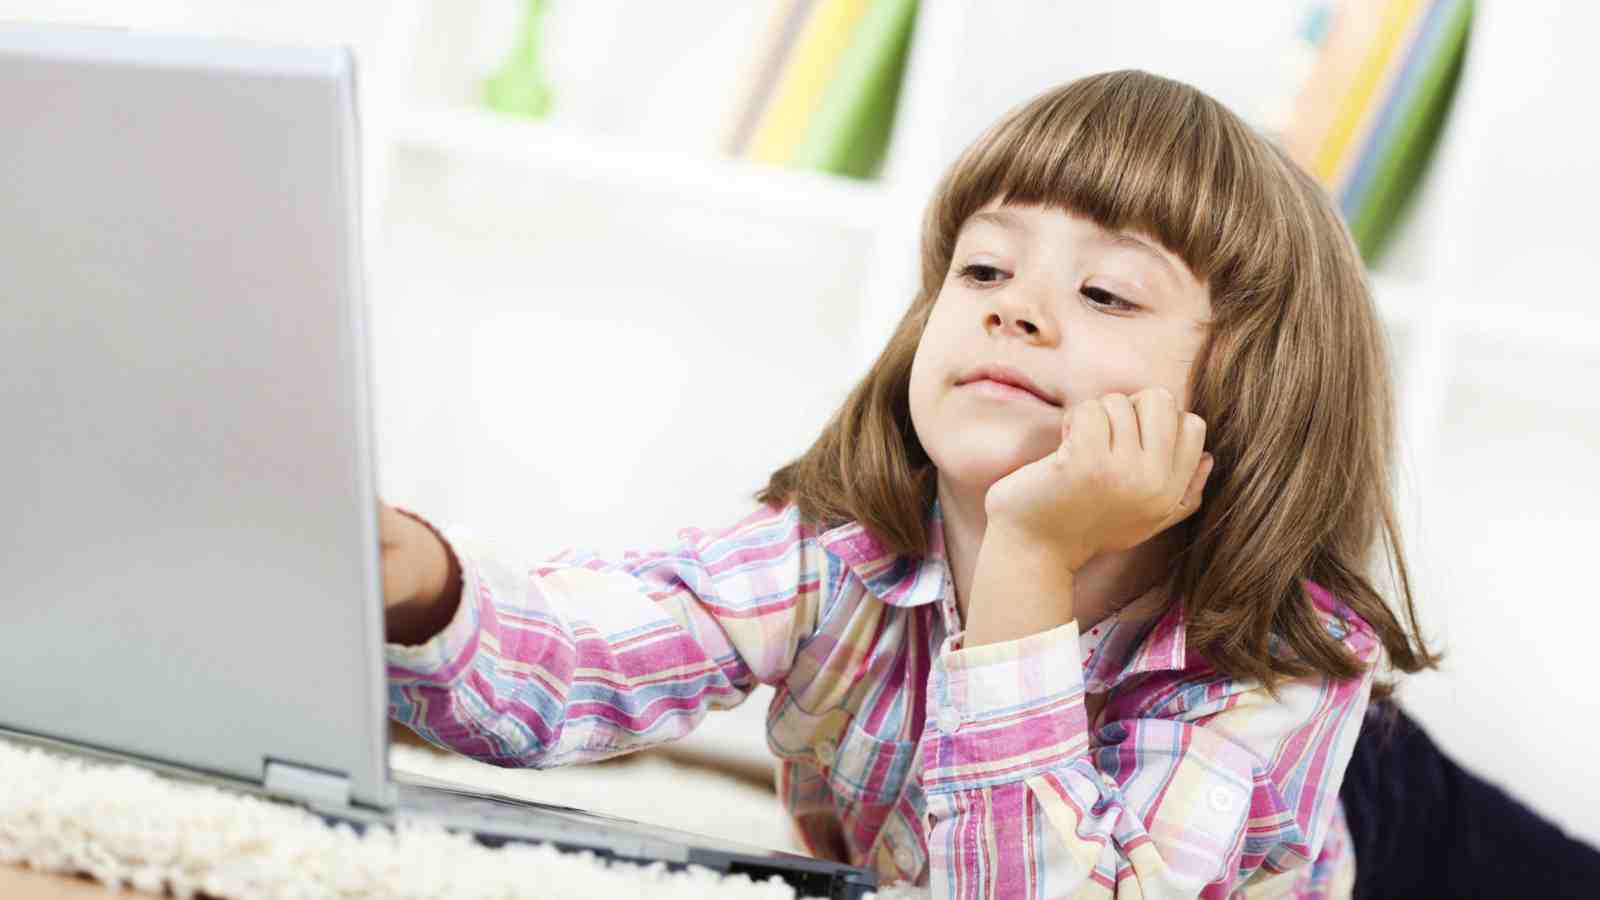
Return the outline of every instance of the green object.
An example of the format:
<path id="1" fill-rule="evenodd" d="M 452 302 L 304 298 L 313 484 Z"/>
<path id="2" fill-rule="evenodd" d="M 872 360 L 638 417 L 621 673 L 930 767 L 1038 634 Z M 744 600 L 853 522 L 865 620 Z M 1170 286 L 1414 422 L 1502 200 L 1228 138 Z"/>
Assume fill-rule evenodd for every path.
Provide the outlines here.
<path id="1" fill-rule="evenodd" d="M 1450 10 L 1435 51 L 1421 74 L 1413 95 L 1408 97 L 1390 144 L 1384 151 L 1370 185 L 1354 210 L 1347 210 L 1349 224 L 1362 255 L 1369 265 L 1376 264 L 1394 231 L 1396 223 L 1413 196 L 1434 151 L 1448 112 L 1465 55 L 1474 5 L 1470 0 L 1461 0 Z"/>
<path id="2" fill-rule="evenodd" d="M 542 118 L 550 112 L 552 105 L 552 89 L 541 62 L 540 51 L 545 4 L 542 0 L 526 0 L 526 9 L 521 32 L 513 48 L 498 70 L 483 82 L 483 100 L 487 107 L 498 112 L 529 118 Z"/>
<path id="3" fill-rule="evenodd" d="M 893 123 L 917 5 L 916 0 L 874 0 L 860 21 L 790 164 L 800 167 L 860 178 L 875 178 L 882 165 Z"/>

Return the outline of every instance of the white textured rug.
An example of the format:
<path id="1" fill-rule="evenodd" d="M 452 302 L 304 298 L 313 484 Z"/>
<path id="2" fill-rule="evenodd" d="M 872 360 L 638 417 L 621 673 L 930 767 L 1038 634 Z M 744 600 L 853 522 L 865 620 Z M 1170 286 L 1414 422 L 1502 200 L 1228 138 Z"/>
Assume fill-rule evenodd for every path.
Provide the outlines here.
<path id="1" fill-rule="evenodd" d="M 0 740 L 0 864 L 24 864 L 43 871 L 83 872 L 108 885 L 174 896 L 393 898 L 611 898 L 623 896 L 792 900 L 796 893 L 778 879 L 757 883 L 744 876 L 723 877 L 699 866 L 674 874 L 661 865 L 608 864 L 588 854 L 563 854 L 538 845 L 479 846 L 466 837 L 423 826 L 368 830 L 363 836 L 344 826 L 331 828 L 304 810 L 251 796 L 165 778 L 141 767 L 91 763 Z M 577 806 L 765 846 L 794 850 L 779 803 L 769 792 L 706 770 L 643 754 L 604 764 L 541 771 L 507 770 L 424 749 L 396 745 L 390 758 L 395 769 L 472 784 L 498 793 Z M 924 892 L 899 885 L 877 895 L 883 899 L 925 897 Z"/>

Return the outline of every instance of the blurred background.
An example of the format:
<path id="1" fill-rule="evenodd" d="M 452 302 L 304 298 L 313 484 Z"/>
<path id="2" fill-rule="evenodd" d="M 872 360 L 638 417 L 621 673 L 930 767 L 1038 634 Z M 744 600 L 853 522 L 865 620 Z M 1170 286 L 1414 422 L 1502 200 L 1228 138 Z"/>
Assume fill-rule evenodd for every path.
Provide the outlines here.
<path id="1" fill-rule="evenodd" d="M 575 546 L 607 553 L 670 546 L 683 526 L 720 527 L 745 514 L 770 473 L 805 449 L 876 351 L 914 290 L 919 215 L 945 165 L 1004 111 L 1065 80 L 1106 69 L 1138 67 L 1193 83 L 1294 149 L 1337 197 L 1361 237 L 1392 344 L 1404 433 L 1397 489 L 1423 630 L 1448 656 L 1444 671 L 1408 679 L 1399 696 L 1449 752 L 1592 843 L 1600 843 L 1600 705 L 1588 667 L 1600 627 L 1600 591 L 1581 565 L 1600 538 L 1600 316 L 1594 308 L 1600 261 L 1591 215 L 1600 194 L 1600 129 L 1591 113 L 1600 57 L 1578 46 L 1600 30 L 1600 7 L 1569 3 L 1244 2 L 994 3 L 798 0 L 661 4 L 635 0 L 360 0 L 43 2 L 0 0 L 0 19 L 84 23 L 352 46 L 358 59 L 381 491 L 387 500 L 541 557 Z M 737 710 L 710 718 L 685 745 L 765 766 L 764 691 Z"/>

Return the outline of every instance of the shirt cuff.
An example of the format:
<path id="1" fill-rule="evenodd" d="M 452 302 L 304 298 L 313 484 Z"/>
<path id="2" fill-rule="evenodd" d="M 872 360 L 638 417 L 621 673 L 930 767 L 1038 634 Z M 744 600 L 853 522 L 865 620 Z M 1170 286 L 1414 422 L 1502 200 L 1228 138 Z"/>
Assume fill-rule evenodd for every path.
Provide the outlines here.
<path id="1" fill-rule="evenodd" d="M 926 733 L 930 737 L 924 757 L 922 785 L 930 794 L 1019 781 L 1061 766 L 1088 752 L 1088 727 L 1077 623 L 1071 622 L 1015 640 L 956 650 L 950 638 L 935 662 Z"/>
<path id="2" fill-rule="evenodd" d="M 402 684 L 424 683 L 442 685 L 454 683 L 466 672 L 479 644 L 482 623 L 493 620 L 494 611 L 487 599 L 489 593 L 481 589 L 482 578 L 480 566 L 470 552 L 463 550 L 463 542 L 434 529 L 460 565 L 462 591 L 452 617 L 443 629 L 423 643 L 414 645 L 385 642 L 384 653 L 390 681 Z"/>

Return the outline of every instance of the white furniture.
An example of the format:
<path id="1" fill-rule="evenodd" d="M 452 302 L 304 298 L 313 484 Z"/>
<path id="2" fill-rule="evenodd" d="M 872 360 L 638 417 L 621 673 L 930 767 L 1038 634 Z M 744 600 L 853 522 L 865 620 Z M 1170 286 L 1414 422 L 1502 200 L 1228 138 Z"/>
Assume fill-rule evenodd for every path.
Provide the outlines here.
<path id="1" fill-rule="evenodd" d="M 1135 65 L 1195 83 L 1248 117 L 1273 99 L 1283 44 L 1299 24 L 1299 5 L 1258 0 L 1228 9 L 1164 0 L 1085 4 L 925 2 L 884 182 L 871 185 L 715 162 L 689 149 L 720 113 L 716 99 L 673 106 L 697 72 L 725 98 L 712 51 L 740 46 L 717 13 L 760 21 L 750 10 L 659 4 L 588 0 L 590 29 L 566 34 L 569 68 L 588 59 L 606 90 L 591 118 L 624 134 L 601 140 L 558 127 L 499 121 L 470 110 L 472 35 L 494 4 L 375 0 L 351 8 L 301 0 L 276 7 L 152 0 L 156 13 L 122 22 L 352 41 L 364 67 L 382 465 L 388 498 L 550 554 L 564 546 L 667 547 L 677 526 L 731 523 L 768 473 L 808 445 L 912 295 L 917 219 L 939 172 L 987 123 L 1046 87 L 1092 71 Z M 1600 59 L 1584 45 L 1600 21 L 1590 4 L 1479 2 L 1466 69 L 1441 154 L 1374 283 L 1394 339 L 1404 436 L 1402 516 L 1424 628 L 1451 653 L 1445 672 L 1411 680 L 1402 695 L 1449 751 L 1600 844 L 1600 782 L 1585 768 L 1600 737 L 1600 706 L 1588 685 L 1600 600 L 1582 563 L 1600 536 L 1600 404 L 1595 395 L 1600 321 L 1593 308 L 1600 268 L 1591 212 L 1600 194 L 1600 134 L 1588 109 Z M 689 738 L 759 755 L 762 698 L 757 698 Z M 85 0 L 77 19 L 106 19 Z"/>
<path id="2" fill-rule="evenodd" d="M 918 218 L 938 176 L 961 148 L 1004 110 L 1054 83 L 1107 67 L 1140 66 L 1197 83 L 1249 117 L 1271 99 L 1277 52 L 1299 20 L 1294 6 L 1261 2 L 1224 22 L 1182 3 L 983 5 L 925 0 L 884 181 L 871 185 L 682 156 L 659 156 L 625 139 L 591 139 L 552 127 L 498 121 L 451 106 L 449 61 L 410 36 L 440 31 L 459 8 L 405 0 L 394 5 L 390 84 L 395 126 L 375 196 L 391 248 L 415 248 L 436 238 L 434 212 L 399 195 L 440 190 L 463 220 L 487 213 L 507 171 L 519 171 L 579 205 L 646 191 L 661 197 L 643 231 L 617 217 L 597 223 L 586 240 L 617 243 L 617 260 L 653 259 L 651 225 L 673 230 L 674 252 L 717 261 L 724 246 L 753 259 L 748 270 L 721 261 L 704 270 L 710 284 L 770 276 L 793 287 L 796 306 L 755 318 L 712 299 L 709 309 L 674 312 L 681 353 L 751 383 L 799 416 L 748 416 L 772 435 L 750 434 L 702 393 L 709 385 L 646 349 L 653 338 L 626 331 L 590 345 L 597 360 L 637 351 L 679 397 L 624 405 L 657 438 L 629 469 L 641 478 L 612 494 L 603 471 L 622 457 L 568 473 L 577 489 L 538 514 L 502 475 L 565 455 L 530 428 L 508 434 L 501 420 L 519 407 L 517 391 L 503 388 L 515 368 L 480 359 L 473 387 L 452 386 L 450 408 L 477 423 L 443 417 L 457 443 L 439 457 L 460 459 L 468 489 L 458 512 L 476 525 L 521 524 L 529 535 L 568 533 L 578 509 L 591 511 L 595 544 L 632 528 L 636 544 L 665 539 L 670 524 L 714 525 L 740 507 L 728 481 L 750 488 L 805 444 L 879 346 L 914 289 Z M 1426 630 L 1451 652 L 1446 673 L 1415 678 L 1403 696 L 1448 749 L 1592 840 L 1600 840 L 1600 787 L 1581 770 L 1600 734 L 1581 662 L 1600 623 L 1596 592 L 1574 563 L 1600 534 L 1600 402 L 1594 398 L 1600 329 L 1590 305 L 1600 273 L 1588 216 L 1600 186 L 1594 126 L 1573 121 L 1597 73 L 1593 54 L 1560 51 L 1600 23 L 1586 6 L 1545 2 L 1534 8 L 1482 2 L 1453 120 L 1423 192 L 1373 282 L 1395 345 L 1405 464 L 1398 476 L 1408 552 Z M 614 330 L 671 291 L 631 293 L 621 272 L 594 272 L 593 285 L 616 284 L 625 298 L 595 320 Z M 680 448 L 695 441 L 726 442 L 725 463 L 708 472 L 690 465 L 691 496 L 659 487 L 692 458 Z M 707 721 L 708 744 L 761 749 L 746 731 L 761 720 L 755 701 L 736 714 Z M 505 312 L 510 329 L 555 323 L 551 291 L 528 292 L 527 307 Z M 458 166 L 449 180 L 421 182 L 440 157 Z M 503 354 L 518 340 L 504 333 L 472 347 Z M 783 347 L 806 348 L 802 366 L 773 365 Z M 527 209 L 521 224 L 540 240 L 541 210 Z M 597 393 L 611 404 L 633 394 L 617 383 Z M 670 417 L 646 409 L 657 401 L 674 407 Z M 580 405 L 558 402 L 551 411 L 577 413 Z M 455 313 L 467 306 L 435 296 Z M 699 316 L 724 316 L 702 329 Z"/>

